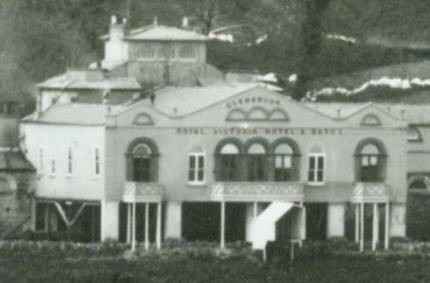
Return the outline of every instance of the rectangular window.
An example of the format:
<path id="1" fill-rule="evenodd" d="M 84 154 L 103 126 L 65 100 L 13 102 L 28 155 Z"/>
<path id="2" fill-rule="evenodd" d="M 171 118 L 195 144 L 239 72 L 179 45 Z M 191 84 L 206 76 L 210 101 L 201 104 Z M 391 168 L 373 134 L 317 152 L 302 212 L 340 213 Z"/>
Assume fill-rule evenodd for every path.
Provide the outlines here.
<path id="1" fill-rule="evenodd" d="M 52 157 L 50 161 L 51 161 L 50 164 L 50 174 L 53 176 L 55 176 L 56 172 L 56 161 L 54 157 Z"/>
<path id="2" fill-rule="evenodd" d="M 175 50 L 169 46 L 162 46 L 158 51 L 158 57 L 164 59 L 170 58 L 174 58 L 175 56 Z"/>
<path id="3" fill-rule="evenodd" d="M 43 173 L 44 167 L 44 150 L 43 148 L 39 148 L 39 174 Z"/>
<path id="4" fill-rule="evenodd" d="M 318 184 L 320 184 L 324 182 L 324 156 L 319 154 L 320 155 L 313 154 L 309 156 L 309 164 L 308 179 L 309 183 Z"/>
<path id="5" fill-rule="evenodd" d="M 99 149 L 97 148 L 95 148 L 94 155 L 94 172 L 95 176 L 99 176 L 100 174 L 100 156 Z"/>
<path id="6" fill-rule="evenodd" d="M 379 166 L 378 157 L 373 155 L 363 155 L 361 158 L 361 174 L 360 181 L 365 182 L 377 182 L 381 179 L 380 174 L 380 170 Z"/>
<path id="7" fill-rule="evenodd" d="M 248 156 L 248 164 L 247 162 L 248 167 L 248 171 L 247 180 L 250 181 L 266 181 L 266 172 L 265 155 L 253 154 Z"/>
<path id="8" fill-rule="evenodd" d="M 278 155 L 276 156 L 275 157 L 275 172 L 275 177 L 274 175 L 275 181 L 290 181 L 292 178 L 292 159 L 290 155 Z"/>
<path id="9" fill-rule="evenodd" d="M 141 156 L 133 158 L 133 180 L 139 182 L 150 182 L 151 180 L 150 168 L 151 160 L 148 156 Z"/>
<path id="10" fill-rule="evenodd" d="M 182 58 L 194 58 L 195 56 L 195 51 L 193 47 L 191 46 L 182 46 L 179 51 L 179 57 Z"/>
<path id="11" fill-rule="evenodd" d="M 238 174 L 238 167 L 237 165 L 239 160 L 238 159 L 238 155 L 236 154 L 223 154 L 219 157 L 220 159 L 220 181 L 237 181 L 239 177 Z"/>
<path id="12" fill-rule="evenodd" d="M 140 57 L 145 58 L 154 58 L 155 54 L 153 46 L 149 45 L 145 45 L 141 47 L 139 51 L 140 51 Z"/>
<path id="13" fill-rule="evenodd" d="M 73 171 L 73 158 L 72 147 L 68 147 L 67 160 L 67 171 L 68 175 L 71 175 Z"/>
<path id="14" fill-rule="evenodd" d="M 201 154 L 199 154 L 194 153 L 189 155 L 189 162 L 188 181 L 191 183 L 203 183 L 204 181 L 204 155 L 200 153 Z"/>

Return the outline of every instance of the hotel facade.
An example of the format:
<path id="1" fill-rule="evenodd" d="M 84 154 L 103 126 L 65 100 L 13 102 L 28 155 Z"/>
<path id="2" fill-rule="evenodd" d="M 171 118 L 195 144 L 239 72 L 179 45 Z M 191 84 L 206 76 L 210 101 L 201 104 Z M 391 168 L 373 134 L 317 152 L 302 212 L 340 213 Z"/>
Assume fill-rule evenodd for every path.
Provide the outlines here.
<path id="1" fill-rule="evenodd" d="M 256 249 L 264 249 L 270 241 L 295 242 L 340 237 L 345 237 L 359 243 L 360 248 L 388 248 L 390 238 L 406 236 L 406 214 L 408 187 L 414 182 L 426 182 L 426 169 L 414 157 L 427 158 L 420 128 L 411 124 L 403 108 L 372 104 L 333 104 L 301 103 L 269 90 L 257 82 L 231 81 L 206 62 L 206 38 L 191 31 L 158 25 L 127 31 L 125 25 L 113 18 L 109 35 L 102 37 L 106 42 L 106 57 L 102 64 L 105 70 L 72 70 L 39 84 L 38 111 L 22 120 L 23 143 L 28 159 L 37 167 L 38 177 L 34 210 L 34 230 L 49 234 L 53 238 L 66 238 L 79 241 L 96 241 L 112 239 L 160 247 L 166 238 L 219 241 L 221 248 L 231 241 L 248 241 Z M 411 135 L 420 134 L 421 143 L 411 143 Z"/>

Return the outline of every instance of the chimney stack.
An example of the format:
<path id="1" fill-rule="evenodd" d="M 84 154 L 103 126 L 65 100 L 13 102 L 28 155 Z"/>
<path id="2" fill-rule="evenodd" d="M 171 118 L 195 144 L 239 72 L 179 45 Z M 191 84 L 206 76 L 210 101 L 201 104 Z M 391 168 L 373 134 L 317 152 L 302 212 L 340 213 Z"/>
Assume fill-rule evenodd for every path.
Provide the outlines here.
<path id="1" fill-rule="evenodd" d="M 182 28 L 187 29 L 189 28 L 189 18 L 186 16 L 184 16 L 182 20 Z"/>
<path id="2" fill-rule="evenodd" d="M 117 19 L 116 15 L 112 15 L 111 18 L 111 25 L 113 25 L 117 24 Z"/>
<path id="3" fill-rule="evenodd" d="M 111 17 L 110 34 L 110 40 L 121 40 L 124 38 L 125 34 L 125 28 L 127 21 L 127 19 L 126 18 L 122 18 L 122 20 L 118 20 L 118 18 L 116 15 L 112 15 Z"/>

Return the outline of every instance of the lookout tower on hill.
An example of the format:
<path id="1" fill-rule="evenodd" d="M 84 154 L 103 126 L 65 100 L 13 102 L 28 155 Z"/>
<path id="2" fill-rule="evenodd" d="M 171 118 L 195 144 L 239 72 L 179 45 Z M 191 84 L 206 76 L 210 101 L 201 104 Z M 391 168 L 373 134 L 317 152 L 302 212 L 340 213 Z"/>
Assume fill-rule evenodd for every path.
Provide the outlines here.
<path id="1" fill-rule="evenodd" d="M 105 42 L 105 57 L 102 64 L 104 68 L 111 69 L 128 61 L 157 62 L 182 63 L 206 63 L 206 45 L 207 37 L 192 31 L 178 28 L 159 25 L 156 19 L 152 25 L 147 26 L 131 30 L 127 30 L 127 23 L 126 19 L 118 20 L 116 16 L 112 16 L 111 21 L 109 34 L 102 37 Z"/>

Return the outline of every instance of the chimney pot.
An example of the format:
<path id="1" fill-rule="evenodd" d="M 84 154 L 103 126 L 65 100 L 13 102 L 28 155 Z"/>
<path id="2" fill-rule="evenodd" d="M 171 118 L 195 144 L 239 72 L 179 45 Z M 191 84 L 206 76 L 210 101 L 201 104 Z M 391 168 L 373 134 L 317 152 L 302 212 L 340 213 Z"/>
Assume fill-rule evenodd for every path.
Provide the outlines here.
<path id="1" fill-rule="evenodd" d="M 111 24 L 114 25 L 117 23 L 117 19 L 116 15 L 112 15 L 111 18 Z"/>
<path id="2" fill-rule="evenodd" d="M 189 20 L 187 16 L 185 16 L 184 18 L 183 16 L 182 23 L 182 27 L 184 28 L 188 28 L 189 26 Z"/>

